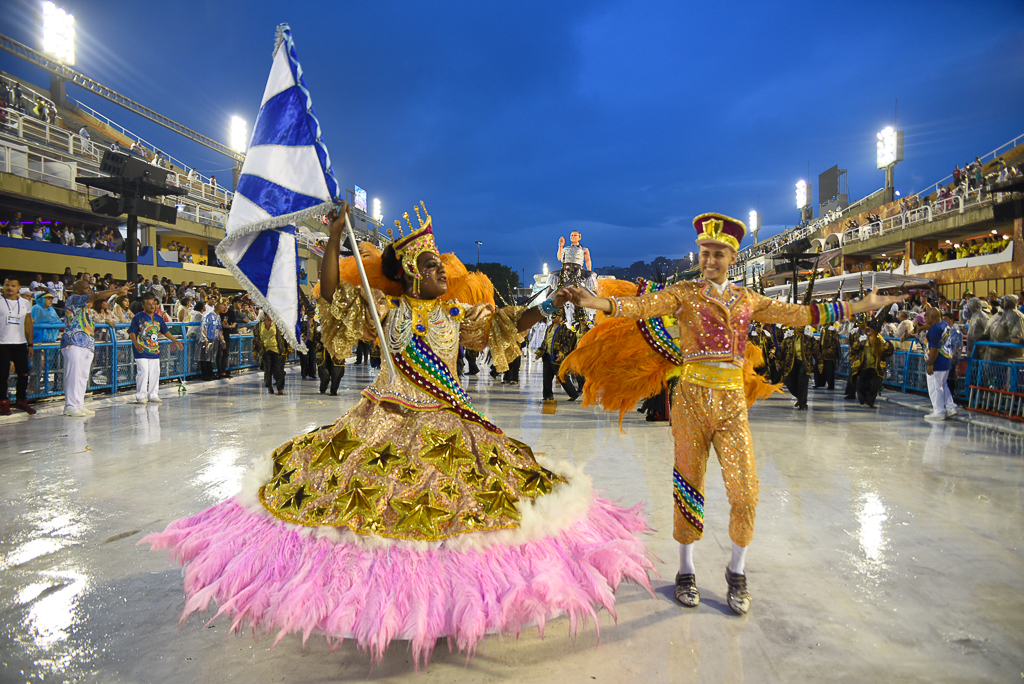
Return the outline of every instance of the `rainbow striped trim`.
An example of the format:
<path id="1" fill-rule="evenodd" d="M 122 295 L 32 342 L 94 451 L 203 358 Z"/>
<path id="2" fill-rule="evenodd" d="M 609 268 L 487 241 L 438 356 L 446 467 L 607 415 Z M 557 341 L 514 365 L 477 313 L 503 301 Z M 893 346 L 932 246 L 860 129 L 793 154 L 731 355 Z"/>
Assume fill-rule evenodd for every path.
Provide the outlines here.
<path id="1" fill-rule="evenodd" d="M 683 518 L 693 526 L 699 533 L 703 533 L 704 523 L 704 498 L 702 494 L 682 477 L 677 468 L 673 468 L 673 479 L 674 487 L 673 496 L 677 509 Z"/>
<path id="2" fill-rule="evenodd" d="M 837 321 L 845 321 L 852 317 L 851 308 L 849 302 L 828 302 L 824 303 L 818 303 L 810 305 L 811 325 L 816 327 L 820 325 L 828 325 Z"/>
<path id="3" fill-rule="evenodd" d="M 674 365 L 682 365 L 685 361 L 682 353 L 668 331 L 663 316 L 649 319 L 638 320 L 637 325 L 642 335 L 651 348 L 661 355 Z M 664 284 L 650 282 L 639 278 L 637 296 L 665 289 Z"/>
<path id="4" fill-rule="evenodd" d="M 419 335 L 413 335 L 411 341 L 402 353 L 394 355 L 395 365 L 407 379 L 426 392 L 443 402 L 446 410 L 452 411 L 464 419 L 475 422 L 494 433 L 502 434 L 501 430 L 488 420 L 473 407 L 468 395 L 451 373 L 447 365 L 427 344 Z"/>

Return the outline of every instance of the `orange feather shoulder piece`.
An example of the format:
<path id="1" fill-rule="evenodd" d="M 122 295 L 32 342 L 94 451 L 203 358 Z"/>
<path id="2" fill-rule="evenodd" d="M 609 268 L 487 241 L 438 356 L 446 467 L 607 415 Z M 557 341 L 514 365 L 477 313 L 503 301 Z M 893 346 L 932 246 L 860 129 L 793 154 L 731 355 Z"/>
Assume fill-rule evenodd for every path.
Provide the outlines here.
<path id="1" fill-rule="evenodd" d="M 470 273 L 454 253 L 446 253 L 441 256 L 448 278 L 448 291 L 439 299 L 446 300 L 457 300 L 465 304 L 494 303 L 493 286 L 488 277 L 481 273 Z M 392 297 L 400 297 L 403 293 L 402 285 L 387 278 L 382 271 L 380 250 L 372 243 L 364 242 L 359 245 L 365 271 L 371 288 L 377 289 Z M 357 287 L 362 285 L 355 256 L 339 259 L 339 279 Z M 319 297 L 319 283 L 314 288 L 314 295 Z"/>

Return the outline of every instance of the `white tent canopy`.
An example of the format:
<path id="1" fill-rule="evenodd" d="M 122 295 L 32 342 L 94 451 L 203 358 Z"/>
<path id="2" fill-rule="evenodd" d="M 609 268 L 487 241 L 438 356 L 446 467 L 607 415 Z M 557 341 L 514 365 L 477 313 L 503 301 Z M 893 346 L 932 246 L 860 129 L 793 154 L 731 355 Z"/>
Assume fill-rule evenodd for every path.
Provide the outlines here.
<path id="1" fill-rule="evenodd" d="M 904 287 L 911 288 L 928 286 L 934 281 L 929 278 L 899 274 L 882 271 L 878 272 L 871 272 L 855 273 L 817 279 L 814 284 L 813 296 L 832 296 L 838 292 L 847 293 L 858 293 L 861 286 L 861 277 L 863 274 L 863 284 L 865 292 L 873 289 L 882 290 Z M 765 289 L 765 294 L 770 297 L 782 299 L 787 299 L 793 289 L 790 284 L 769 287 Z M 809 282 L 798 282 L 797 289 L 798 297 L 802 297 L 806 291 Z"/>

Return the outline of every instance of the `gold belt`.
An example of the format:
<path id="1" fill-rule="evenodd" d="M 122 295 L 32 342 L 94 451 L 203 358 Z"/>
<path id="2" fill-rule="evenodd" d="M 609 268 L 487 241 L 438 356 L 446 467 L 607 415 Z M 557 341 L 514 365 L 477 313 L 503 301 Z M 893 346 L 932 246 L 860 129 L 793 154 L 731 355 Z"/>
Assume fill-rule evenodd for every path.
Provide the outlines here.
<path id="1" fill-rule="evenodd" d="M 724 390 L 744 390 L 742 369 L 737 367 L 717 367 L 694 362 L 690 362 L 683 365 L 679 376 L 682 381 L 709 388 Z"/>

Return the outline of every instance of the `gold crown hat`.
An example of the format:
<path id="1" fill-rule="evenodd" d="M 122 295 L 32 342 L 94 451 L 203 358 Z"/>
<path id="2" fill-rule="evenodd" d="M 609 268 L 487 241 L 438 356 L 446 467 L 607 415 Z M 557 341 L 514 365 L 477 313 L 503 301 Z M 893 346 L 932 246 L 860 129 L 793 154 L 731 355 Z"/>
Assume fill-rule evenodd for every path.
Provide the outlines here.
<path id="1" fill-rule="evenodd" d="M 740 244 L 747 231 L 746 226 L 742 221 L 719 213 L 709 212 L 697 216 L 693 219 L 693 224 L 698 233 L 696 241 L 698 245 L 715 243 L 727 246 L 738 252 Z"/>
<path id="2" fill-rule="evenodd" d="M 392 244 L 397 257 L 402 264 L 404 270 L 413 277 L 413 294 L 418 296 L 423 275 L 419 271 L 417 260 L 422 253 L 431 253 L 441 258 L 435 243 L 432 228 L 432 219 L 421 200 L 419 207 L 414 207 L 420 228 L 414 230 L 407 212 L 402 215 L 409 227 L 410 233 L 406 236 L 402 236 L 401 222 L 396 219 L 395 224 L 398 229 L 400 238 Z M 426 220 L 419 215 L 421 206 Z M 388 229 L 388 234 L 392 236 L 392 231 Z"/>

